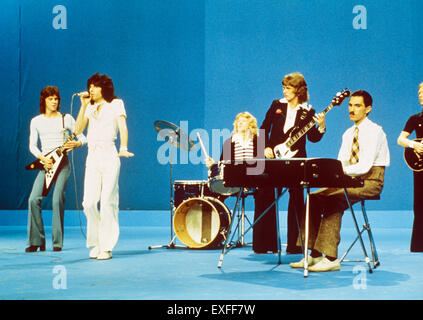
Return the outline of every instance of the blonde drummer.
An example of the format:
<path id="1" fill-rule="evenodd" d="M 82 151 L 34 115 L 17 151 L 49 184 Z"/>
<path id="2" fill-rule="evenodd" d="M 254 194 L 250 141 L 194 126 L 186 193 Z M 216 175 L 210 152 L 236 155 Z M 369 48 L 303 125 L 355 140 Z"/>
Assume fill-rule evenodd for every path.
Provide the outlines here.
<path id="1" fill-rule="evenodd" d="M 242 112 L 237 115 L 233 124 L 234 128 L 231 137 L 224 142 L 223 149 L 220 160 L 234 160 L 239 161 L 257 158 L 257 136 L 258 130 L 256 118 L 248 112 Z M 210 168 L 215 163 L 213 159 L 206 154 L 206 165 Z"/>

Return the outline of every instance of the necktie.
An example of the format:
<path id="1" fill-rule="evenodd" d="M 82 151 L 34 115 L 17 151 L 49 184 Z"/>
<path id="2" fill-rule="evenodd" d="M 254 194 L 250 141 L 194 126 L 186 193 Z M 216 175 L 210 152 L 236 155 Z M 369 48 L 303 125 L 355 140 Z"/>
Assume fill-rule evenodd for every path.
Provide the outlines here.
<path id="1" fill-rule="evenodd" d="M 350 164 L 354 164 L 358 163 L 359 159 L 359 150 L 358 135 L 359 131 L 358 127 L 355 127 L 354 132 L 353 140 L 351 149 Z"/>

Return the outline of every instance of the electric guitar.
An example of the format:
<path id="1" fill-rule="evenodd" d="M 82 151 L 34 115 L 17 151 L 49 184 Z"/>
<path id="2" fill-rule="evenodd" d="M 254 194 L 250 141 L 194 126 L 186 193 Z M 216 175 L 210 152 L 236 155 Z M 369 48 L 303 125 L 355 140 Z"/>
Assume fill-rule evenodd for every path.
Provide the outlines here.
<path id="1" fill-rule="evenodd" d="M 61 169 L 61 165 L 66 154 L 65 145 L 68 141 L 74 140 L 76 134 L 73 134 L 68 137 L 66 141 L 63 145 L 58 147 L 47 153 L 43 156 L 52 160 L 53 164 L 52 168 L 47 169 L 39 158 L 25 167 L 26 170 L 34 170 L 36 169 L 41 170 L 45 170 L 45 177 L 43 191 L 42 195 L 47 196 L 49 192 L 52 185 Z"/>
<path id="2" fill-rule="evenodd" d="M 416 152 L 413 148 L 404 148 L 404 159 L 409 168 L 416 172 L 423 171 L 423 154 L 420 154 Z M 412 140 L 421 143 L 423 140 L 422 138 Z"/>
<path id="3" fill-rule="evenodd" d="M 290 129 L 289 137 L 282 143 L 276 146 L 275 146 L 273 150 L 276 158 L 283 159 L 292 158 L 299 151 L 291 149 L 294 144 L 316 124 L 316 121 L 313 119 L 308 123 L 301 129 L 294 134 L 293 133 L 296 127 Z M 321 112 L 325 115 L 329 111 L 335 106 L 338 106 L 342 104 L 345 98 L 349 97 L 351 93 L 348 89 L 345 89 L 341 92 L 337 93 L 335 97 L 332 100 L 331 104 Z"/>

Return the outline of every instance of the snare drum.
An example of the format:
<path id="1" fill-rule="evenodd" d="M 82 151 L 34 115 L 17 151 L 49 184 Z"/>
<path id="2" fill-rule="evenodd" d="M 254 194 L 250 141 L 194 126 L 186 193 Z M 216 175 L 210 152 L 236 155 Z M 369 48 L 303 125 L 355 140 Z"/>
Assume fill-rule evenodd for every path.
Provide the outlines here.
<path id="1" fill-rule="evenodd" d="M 201 197 L 208 196 L 213 196 L 210 190 L 208 185 L 208 181 L 204 180 L 177 180 L 179 181 L 174 181 L 173 185 L 174 191 L 174 203 L 175 209 L 185 200 L 191 198 Z"/>
<path id="2" fill-rule="evenodd" d="M 210 166 L 208 174 L 209 178 L 209 187 L 212 192 L 227 196 L 235 194 L 239 192 L 241 188 L 231 187 L 225 187 L 224 184 L 223 175 L 224 163 L 220 162 L 218 162 Z"/>
<path id="3" fill-rule="evenodd" d="M 212 249 L 217 248 L 223 244 L 231 221 L 230 212 L 226 205 L 216 198 L 208 197 L 203 198 L 192 198 L 184 201 L 176 210 L 173 219 L 173 224 L 176 235 L 180 241 L 190 248 L 203 249 Z"/>

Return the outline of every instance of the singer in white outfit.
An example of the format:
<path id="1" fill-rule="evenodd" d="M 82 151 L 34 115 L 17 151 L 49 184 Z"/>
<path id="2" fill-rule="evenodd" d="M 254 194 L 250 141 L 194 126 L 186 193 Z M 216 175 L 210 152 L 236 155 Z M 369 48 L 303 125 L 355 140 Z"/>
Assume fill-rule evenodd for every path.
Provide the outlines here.
<path id="1" fill-rule="evenodd" d="M 119 238 L 119 223 L 118 219 L 119 205 L 119 189 L 118 184 L 120 169 L 120 157 L 131 157 L 135 154 L 128 152 L 127 148 L 128 134 L 126 123 L 126 113 L 123 101 L 115 96 L 113 83 L 110 77 L 96 73 L 88 79 L 87 84 L 88 92 L 80 94 L 81 106 L 76 123 L 76 133 L 82 133 L 88 122 L 88 131 L 87 135 L 88 147 L 84 185 L 83 207 L 87 220 L 87 247 L 91 247 L 90 258 L 101 260 L 110 259 L 114 248 Z M 119 154 L 115 146 L 118 130 L 120 137 L 120 145 Z M 100 211 L 97 209 L 100 202 Z"/>

